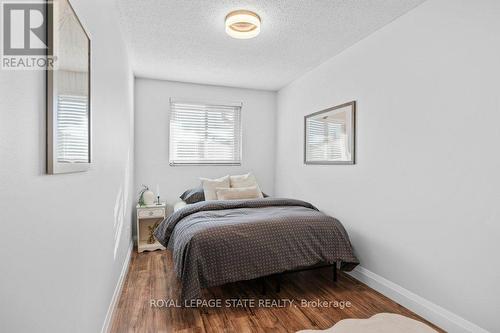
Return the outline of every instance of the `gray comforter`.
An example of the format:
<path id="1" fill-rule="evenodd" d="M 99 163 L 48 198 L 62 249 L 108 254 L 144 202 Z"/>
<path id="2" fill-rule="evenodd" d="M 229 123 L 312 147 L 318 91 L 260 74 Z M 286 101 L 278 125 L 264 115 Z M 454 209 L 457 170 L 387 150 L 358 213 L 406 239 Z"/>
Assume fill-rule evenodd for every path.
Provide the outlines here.
<path id="1" fill-rule="evenodd" d="M 266 198 L 262 199 L 223 201 L 206 201 L 188 205 L 174 213 L 159 225 L 154 234 L 160 243 L 172 250 L 175 271 L 182 283 L 181 299 L 186 300 L 201 298 L 201 288 L 209 287 L 237 281 L 246 280 L 322 263 L 338 263 L 343 270 L 351 270 L 359 263 L 352 250 L 348 235 L 340 222 L 336 219 L 320 212 L 309 203 L 291 199 Z"/>

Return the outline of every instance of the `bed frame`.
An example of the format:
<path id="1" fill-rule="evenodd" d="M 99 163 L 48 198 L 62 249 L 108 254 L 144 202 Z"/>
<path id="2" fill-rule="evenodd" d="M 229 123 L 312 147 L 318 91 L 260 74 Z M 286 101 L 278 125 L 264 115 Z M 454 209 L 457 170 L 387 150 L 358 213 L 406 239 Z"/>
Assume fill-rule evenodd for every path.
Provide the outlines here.
<path id="1" fill-rule="evenodd" d="M 285 274 L 288 274 L 317 269 L 329 267 L 333 268 L 332 272 L 333 282 L 337 282 L 338 278 L 337 267 L 337 263 L 332 264 L 319 264 L 307 267 L 300 268 L 293 270 L 291 270 L 280 273 L 273 274 L 260 278 L 261 286 L 262 290 L 261 292 L 264 296 L 267 291 L 266 284 L 266 280 L 270 278 L 275 280 L 276 282 L 275 292 L 279 293 L 281 290 L 281 285 L 282 279 Z"/>

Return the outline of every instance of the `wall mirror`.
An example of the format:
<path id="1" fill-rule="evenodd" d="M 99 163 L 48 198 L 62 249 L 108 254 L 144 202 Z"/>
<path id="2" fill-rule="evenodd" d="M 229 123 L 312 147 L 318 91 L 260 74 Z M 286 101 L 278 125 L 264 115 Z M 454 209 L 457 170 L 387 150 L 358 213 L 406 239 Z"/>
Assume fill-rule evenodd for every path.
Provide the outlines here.
<path id="1" fill-rule="evenodd" d="M 52 174 L 88 171 L 91 162 L 90 81 L 90 39 L 68 0 L 54 0 L 51 6 L 47 6 L 48 16 L 47 34 L 48 48 L 48 55 L 54 58 L 53 66 L 47 70 L 47 173 Z"/>
<path id="2" fill-rule="evenodd" d="M 304 164 L 355 164 L 355 109 L 356 103 L 353 101 L 348 103 L 343 104 L 305 116 L 304 125 L 305 136 L 304 141 Z"/>

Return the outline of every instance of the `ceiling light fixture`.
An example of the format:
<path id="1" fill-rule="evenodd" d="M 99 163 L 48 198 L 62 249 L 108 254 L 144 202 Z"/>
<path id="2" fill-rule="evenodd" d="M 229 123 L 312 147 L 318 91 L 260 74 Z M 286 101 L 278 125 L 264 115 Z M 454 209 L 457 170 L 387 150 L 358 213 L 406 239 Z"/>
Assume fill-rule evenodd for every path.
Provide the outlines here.
<path id="1" fill-rule="evenodd" d="M 230 36 L 234 38 L 241 39 L 247 39 L 256 37 L 260 32 L 261 20 L 259 16 L 255 13 L 251 11 L 245 10 L 236 10 L 228 14 L 225 19 L 225 27 L 226 33 Z"/>

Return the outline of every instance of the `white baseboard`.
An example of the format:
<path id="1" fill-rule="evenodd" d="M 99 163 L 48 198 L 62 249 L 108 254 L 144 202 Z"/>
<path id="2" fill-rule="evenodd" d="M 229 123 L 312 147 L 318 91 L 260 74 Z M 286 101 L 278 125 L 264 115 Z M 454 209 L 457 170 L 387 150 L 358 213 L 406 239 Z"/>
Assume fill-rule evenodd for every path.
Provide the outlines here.
<path id="1" fill-rule="evenodd" d="M 348 274 L 358 280 L 400 304 L 424 318 L 445 330 L 452 333 L 465 333 L 469 332 L 478 333 L 489 333 L 488 331 L 465 319 L 441 307 L 382 277 L 374 273 L 363 267 L 359 266 Z"/>
<path id="2" fill-rule="evenodd" d="M 112 318 L 118 302 L 128 271 L 134 242 L 131 240 L 126 256 L 120 275 L 120 276 L 114 291 L 106 316 L 101 332 L 102 333 L 108 333 L 111 328 Z"/>

